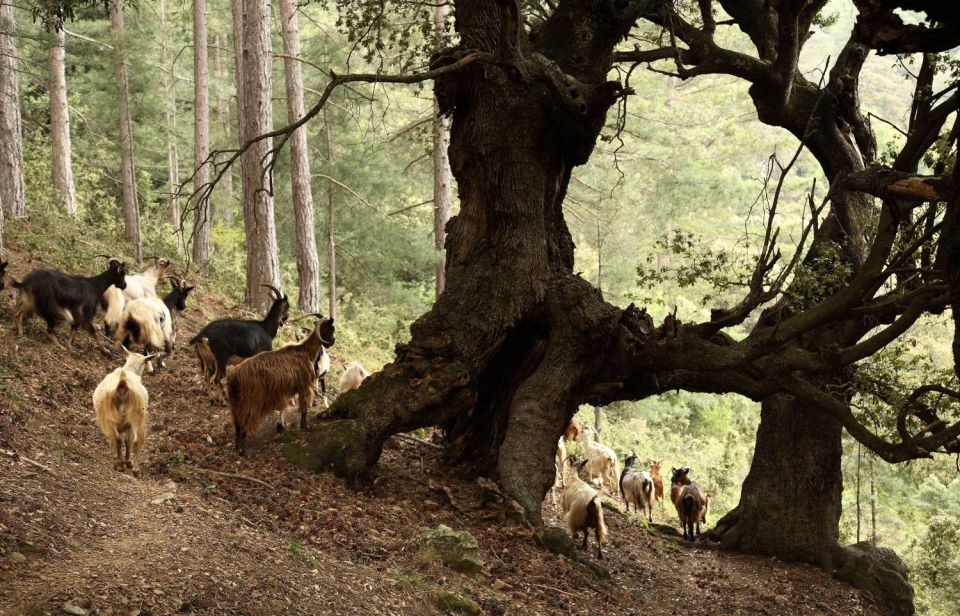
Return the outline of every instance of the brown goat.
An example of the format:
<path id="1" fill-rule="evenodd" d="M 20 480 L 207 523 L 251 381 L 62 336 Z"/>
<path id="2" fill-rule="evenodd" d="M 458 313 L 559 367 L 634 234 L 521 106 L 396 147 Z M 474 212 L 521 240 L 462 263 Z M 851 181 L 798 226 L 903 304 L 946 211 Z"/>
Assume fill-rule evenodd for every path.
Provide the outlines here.
<path id="1" fill-rule="evenodd" d="M 244 360 L 227 378 L 228 397 L 235 429 L 236 449 L 242 456 L 247 432 L 256 430 L 263 418 L 274 411 L 282 411 L 293 396 L 299 397 L 300 429 L 307 429 L 306 415 L 314 394 L 313 387 L 316 381 L 316 361 L 324 347 L 332 346 L 335 341 L 334 318 L 325 319 L 319 314 L 314 314 L 318 319 L 312 332 L 298 344 L 288 345 L 274 351 L 266 351 Z"/>
<path id="2" fill-rule="evenodd" d="M 663 479 L 660 473 L 661 461 L 654 461 L 651 462 L 650 473 L 654 483 L 654 499 L 661 502 L 661 507 L 663 503 L 664 491 Z"/>
<path id="3" fill-rule="evenodd" d="M 705 523 L 709 504 L 709 498 L 699 484 L 690 480 L 688 475 L 693 470 L 688 467 L 677 468 L 672 469 L 671 486 L 671 498 L 679 516 L 684 538 L 693 541 L 700 532 L 701 523 Z"/>

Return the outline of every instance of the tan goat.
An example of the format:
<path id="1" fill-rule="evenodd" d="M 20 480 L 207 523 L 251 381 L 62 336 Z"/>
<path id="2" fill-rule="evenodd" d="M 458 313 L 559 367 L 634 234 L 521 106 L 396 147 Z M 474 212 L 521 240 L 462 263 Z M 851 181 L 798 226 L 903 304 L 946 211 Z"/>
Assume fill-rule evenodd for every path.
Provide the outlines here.
<path id="1" fill-rule="evenodd" d="M 104 378 L 94 391 L 93 396 L 96 423 L 115 450 L 114 468 L 119 471 L 130 468 L 135 477 L 140 475 L 139 454 L 148 432 L 148 393 L 141 380 L 141 376 L 147 362 L 156 358 L 156 354 L 147 356 L 124 349 L 127 358 L 124 366 L 113 371 Z M 121 456 L 121 446 L 125 445 L 125 455 Z"/>

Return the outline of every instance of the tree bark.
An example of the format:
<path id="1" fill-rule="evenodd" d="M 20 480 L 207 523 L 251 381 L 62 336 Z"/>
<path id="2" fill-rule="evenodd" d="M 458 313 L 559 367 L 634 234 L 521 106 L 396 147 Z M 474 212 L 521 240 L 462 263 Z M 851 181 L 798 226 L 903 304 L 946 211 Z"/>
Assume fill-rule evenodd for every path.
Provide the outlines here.
<path id="1" fill-rule="evenodd" d="M 115 43 L 116 55 L 116 76 L 118 95 L 119 140 L 121 164 L 121 190 L 125 227 L 125 239 L 134 244 L 136 260 L 142 262 L 142 246 L 139 209 L 134 162 L 134 143 L 133 128 L 129 106 L 129 84 L 124 39 L 124 21 L 120 0 L 112 0 L 110 10 L 112 30 L 116 39 Z"/>
<path id="2" fill-rule="evenodd" d="M 299 285 L 298 307 L 307 312 L 317 312 L 319 308 L 319 265 L 316 247 L 314 205 L 311 189 L 311 180 L 306 127 L 301 127 L 290 135 L 290 145 L 292 193 L 295 221 L 298 279 Z M 292 123 L 304 116 L 304 93 L 302 73 L 299 58 L 301 54 L 295 0 L 280 0 L 281 23 L 285 54 L 284 62 L 288 121 Z"/>
<path id="3" fill-rule="evenodd" d="M 72 153 L 65 71 L 65 34 L 62 29 L 55 32 L 48 51 L 48 59 L 51 137 L 52 147 L 52 179 L 61 201 L 70 216 L 75 216 L 77 209 L 76 195 L 72 167 Z"/>
<path id="4" fill-rule="evenodd" d="M 439 103 L 434 96 L 433 114 L 433 162 L 434 182 L 433 191 L 434 213 L 434 237 L 437 254 L 435 266 L 435 294 L 438 298 L 444 289 L 446 264 L 445 253 L 446 226 L 451 214 L 452 192 L 452 174 L 449 161 L 450 129 L 449 120 L 440 113 Z M 434 15 L 435 49 L 441 49 L 445 41 L 444 30 L 450 7 L 439 4 L 435 9 Z"/>
<path id="5" fill-rule="evenodd" d="M 209 94 L 208 41 L 206 9 L 206 0 L 193 0 L 194 86 L 194 193 L 199 194 L 210 181 L 210 165 L 207 161 L 210 153 L 210 117 Z M 206 263 L 210 256 L 210 244 L 212 221 L 210 199 L 198 199 L 195 204 L 192 249 L 192 260 L 200 265 Z"/>
<path id="6" fill-rule="evenodd" d="M 229 144 L 231 140 L 230 113 L 230 106 L 228 98 L 223 95 L 222 85 L 216 88 L 216 97 L 215 112 L 218 126 L 222 132 L 222 144 Z M 223 34 L 218 32 L 215 36 L 213 67 L 215 78 L 218 84 L 227 84 L 227 75 L 224 66 L 222 56 L 225 43 Z M 221 181 L 222 189 L 228 197 L 228 201 L 221 209 L 221 216 L 224 222 L 229 223 L 232 219 L 232 202 L 235 197 L 233 187 L 233 167 L 224 176 Z"/>
<path id="7" fill-rule="evenodd" d="M 246 301 L 252 308 L 267 310 L 271 302 L 269 292 L 260 285 L 269 284 L 279 288 L 279 263 L 272 197 L 263 182 L 271 182 L 272 178 L 263 175 L 261 163 L 271 152 L 273 140 L 267 139 L 258 142 L 242 155 L 244 201 L 244 224 L 246 240 L 247 266 Z M 241 142 L 246 142 L 272 129 L 272 60 L 270 19 L 271 19 L 269 0 L 244 0 L 242 69 L 243 119 L 241 126 Z"/>
<path id="8" fill-rule="evenodd" d="M 179 196 L 179 167 L 178 150 L 176 138 L 176 121 L 177 105 L 176 80 L 173 75 L 173 67 L 170 60 L 170 36 L 166 21 L 165 0 L 160 0 L 159 7 L 161 23 L 161 55 L 163 64 L 170 72 L 164 71 L 164 87 L 166 98 L 164 111 L 167 153 L 167 185 L 170 198 L 171 219 L 176 239 L 177 249 L 179 256 L 185 254 L 185 246 Z"/>
<path id="9" fill-rule="evenodd" d="M 0 203 L 10 217 L 22 217 L 27 215 L 24 193 L 24 176 L 22 136 L 22 123 L 20 105 L 18 65 L 18 51 L 15 39 L 16 28 L 13 3 L 8 0 L 0 0 Z"/>
<path id="10" fill-rule="evenodd" d="M 335 203 L 334 199 L 335 189 L 333 182 L 328 179 L 326 191 L 327 201 L 326 224 L 328 272 L 328 309 L 330 318 L 336 318 L 337 310 L 337 266 L 335 236 Z M 326 107 L 323 111 L 324 130 L 327 161 L 327 174 L 333 178 L 333 152 L 330 134 L 329 122 Z"/>
<path id="11" fill-rule="evenodd" d="M 244 103 L 243 92 L 243 40 L 244 0 L 231 0 L 231 8 L 234 55 L 234 73 L 237 132 L 238 144 L 243 146 L 243 128 L 244 118 L 243 107 Z M 242 205 L 246 194 L 244 186 L 245 181 L 241 163 L 241 168 L 239 176 L 241 196 L 240 200 Z"/>

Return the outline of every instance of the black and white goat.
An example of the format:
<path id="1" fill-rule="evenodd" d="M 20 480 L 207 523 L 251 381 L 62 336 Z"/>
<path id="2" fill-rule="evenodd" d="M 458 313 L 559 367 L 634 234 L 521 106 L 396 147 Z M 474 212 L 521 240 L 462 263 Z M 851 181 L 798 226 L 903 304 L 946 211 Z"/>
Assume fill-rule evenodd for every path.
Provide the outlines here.
<path id="1" fill-rule="evenodd" d="M 62 347 L 56 333 L 57 328 L 64 322 L 72 322 L 66 348 L 70 350 L 76 330 L 82 327 L 87 330 L 104 353 L 108 353 L 98 338 L 94 321 L 96 311 L 105 290 L 112 285 L 124 290 L 127 269 L 124 263 L 112 259 L 105 271 L 96 276 L 90 277 L 70 274 L 50 269 L 40 269 L 32 271 L 20 282 L 13 280 L 12 285 L 19 290 L 15 315 L 18 335 L 23 337 L 23 323 L 34 311 L 47 323 L 47 337 L 55 344 Z"/>
<path id="2" fill-rule="evenodd" d="M 625 503 L 626 511 L 629 511 L 629 507 L 632 503 L 637 511 L 645 511 L 648 521 L 652 523 L 652 506 L 654 495 L 654 482 L 650 473 L 636 466 L 638 457 L 632 453 L 625 458 L 623 471 L 620 476 L 619 486 L 621 495 Z"/>
<path id="3" fill-rule="evenodd" d="M 279 329 L 289 318 L 289 301 L 287 296 L 271 285 L 262 285 L 270 290 L 273 303 L 265 317 L 261 320 L 221 319 L 208 324 L 190 340 L 189 344 L 195 347 L 200 366 L 201 373 L 210 399 L 215 399 L 211 390 L 211 378 L 215 385 L 221 401 L 225 403 L 226 399 L 222 384 L 222 380 L 226 374 L 227 365 L 233 360 L 247 358 L 264 351 L 272 350 L 273 341 Z M 209 353 L 202 350 L 197 346 L 205 338 L 207 342 Z"/>
<path id="4" fill-rule="evenodd" d="M 194 287 L 187 285 L 183 279 L 171 279 L 171 291 L 161 300 L 155 297 L 135 299 L 125 305 L 113 340 L 130 349 L 134 345 L 143 345 L 145 355 L 160 351 L 164 353 L 158 360 L 159 366 L 164 366 L 164 358 L 172 352 L 175 345 L 180 315 L 186 308 L 186 299 Z M 155 371 L 153 365 L 149 362 L 148 367 L 151 374 Z"/>

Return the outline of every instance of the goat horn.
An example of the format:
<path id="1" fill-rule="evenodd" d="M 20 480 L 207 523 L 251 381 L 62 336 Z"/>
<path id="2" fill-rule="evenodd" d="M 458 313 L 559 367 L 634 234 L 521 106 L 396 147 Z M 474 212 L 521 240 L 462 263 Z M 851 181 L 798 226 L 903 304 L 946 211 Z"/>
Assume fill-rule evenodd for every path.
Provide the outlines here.
<path id="1" fill-rule="evenodd" d="M 290 323 L 291 322 L 297 322 L 313 317 L 320 319 L 324 319 L 325 318 L 322 313 L 307 313 L 302 316 L 295 319 L 291 319 Z"/>
<path id="2" fill-rule="evenodd" d="M 150 256 L 145 258 L 150 259 L 152 259 L 156 261 L 159 261 L 160 259 L 160 257 L 158 256 Z"/>
<path id="3" fill-rule="evenodd" d="M 267 288 L 272 291 L 276 294 L 274 298 L 272 299 L 280 299 L 283 295 L 277 288 L 272 285 L 268 284 L 261 284 L 260 286 Z"/>
<path id="4" fill-rule="evenodd" d="M 100 258 L 115 259 L 119 260 L 118 258 L 108 254 L 97 254 L 92 257 L 96 258 Z"/>

